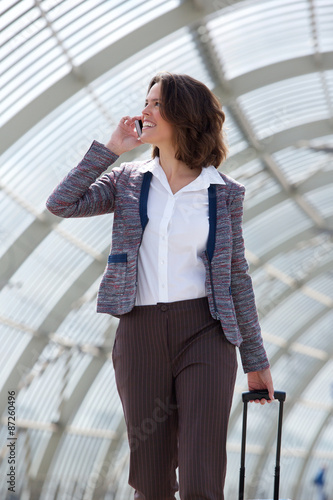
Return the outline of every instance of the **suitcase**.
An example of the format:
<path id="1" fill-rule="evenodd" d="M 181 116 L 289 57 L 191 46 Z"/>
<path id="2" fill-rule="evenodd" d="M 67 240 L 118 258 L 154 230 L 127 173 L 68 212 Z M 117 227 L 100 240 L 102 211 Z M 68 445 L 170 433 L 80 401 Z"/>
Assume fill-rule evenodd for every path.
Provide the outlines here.
<path id="1" fill-rule="evenodd" d="M 247 413 L 247 405 L 250 400 L 263 399 L 261 398 L 269 399 L 268 392 L 267 390 L 260 390 L 256 391 L 251 391 L 242 393 L 243 409 L 243 421 L 242 434 L 241 457 L 239 485 L 239 500 L 244 500 L 245 472 L 245 463 L 246 441 Z M 281 391 L 274 391 L 274 398 L 279 401 L 279 406 L 278 429 L 276 452 L 275 473 L 273 500 L 279 500 L 280 469 L 280 461 L 281 441 L 282 429 L 283 409 L 283 405 L 286 397 L 286 393 Z"/>

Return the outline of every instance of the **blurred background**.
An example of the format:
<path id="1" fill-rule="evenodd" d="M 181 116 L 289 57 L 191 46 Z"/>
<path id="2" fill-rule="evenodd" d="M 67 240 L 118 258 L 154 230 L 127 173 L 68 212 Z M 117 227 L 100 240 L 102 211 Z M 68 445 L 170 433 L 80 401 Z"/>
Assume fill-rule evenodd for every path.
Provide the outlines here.
<path id="1" fill-rule="evenodd" d="M 159 71 L 186 73 L 204 82 L 219 97 L 226 115 L 226 129 L 230 150 L 228 160 L 218 168 L 246 186 L 244 234 L 265 344 L 271 361 L 275 388 L 286 391 L 281 461 L 281 497 L 296 500 L 319 499 L 324 488 L 327 499 L 333 499 L 333 242 L 333 4 L 331 0 L 33 0 L 2 0 L 0 8 L 2 31 L 1 91 L 0 242 L 0 498 L 6 500 L 75 500 L 131 500 L 134 490 L 127 484 L 129 450 L 121 405 L 115 385 L 111 354 L 118 318 L 96 313 L 96 294 L 109 252 L 113 216 L 71 220 L 58 219 L 46 211 L 45 201 L 53 189 L 69 170 L 78 163 L 94 139 L 106 143 L 121 116 L 141 113 L 149 80 Z M 246 498 L 272 498 L 278 403 L 263 407 L 249 406 Z M 229 426 L 226 500 L 237 499 L 241 432 L 241 393 L 248 388 L 240 365 Z M 143 146 L 121 157 L 121 161 L 149 158 L 150 148 Z M 324 467 L 324 482 L 317 477 Z M 8 490 L 11 478 L 16 492 Z"/>

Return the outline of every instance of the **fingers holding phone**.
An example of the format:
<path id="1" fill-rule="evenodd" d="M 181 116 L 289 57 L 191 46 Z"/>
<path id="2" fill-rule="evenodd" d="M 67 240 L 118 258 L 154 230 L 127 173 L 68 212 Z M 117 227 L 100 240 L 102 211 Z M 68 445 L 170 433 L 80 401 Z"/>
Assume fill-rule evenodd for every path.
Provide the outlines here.
<path id="1" fill-rule="evenodd" d="M 118 155 L 131 150 L 137 147 L 142 144 L 139 133 L 136 123 L 137 122 L 141 121 L 141 116 L 129 117 L 131 116 L 125 116 L 121 118 L 121 119 L 106 146 L 109 149 L 113 152 Z M 142 129 L 139 125 L 139 130 Z"/>

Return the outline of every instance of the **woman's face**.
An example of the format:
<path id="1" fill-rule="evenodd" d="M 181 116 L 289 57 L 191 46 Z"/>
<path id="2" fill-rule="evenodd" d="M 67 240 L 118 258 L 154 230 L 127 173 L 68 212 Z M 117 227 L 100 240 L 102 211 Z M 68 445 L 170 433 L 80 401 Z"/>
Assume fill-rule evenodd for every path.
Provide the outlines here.
<path id="1" fill-rule="evenodd" d="M 168 146 L 172 144 L 173 130 L 172 125 L 163 119 L 160 113 L 160 102 L 161 84 L 156 82 L 151 88 L 146 98 L 145 107 L 142 112 L 142 119 L 143 123 L 142 134 L 140 138 L 142 142 L 152 144 L 158 147 Z"/>

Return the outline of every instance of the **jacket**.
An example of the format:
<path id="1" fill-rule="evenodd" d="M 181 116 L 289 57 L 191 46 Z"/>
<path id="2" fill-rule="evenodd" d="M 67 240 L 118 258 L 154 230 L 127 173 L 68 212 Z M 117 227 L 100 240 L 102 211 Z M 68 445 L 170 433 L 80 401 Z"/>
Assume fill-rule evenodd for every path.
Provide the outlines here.
<path id="1" fill-rule="evenodd" d="M 106 268 L 99 289 L 97 301 L 97 312 L 113 314 L 118 317 L 132 310 L 135 304 L 137 281 L 137 265 L 139 249 L 145 228 L 148 222 L 147 203 L 152 173 L 141 168 L 144 162 L 123 163 L 118 167 L 113 168 L 109 174 L 100 175 L 119 157 L 95 140 L 82 160 L 55 189 L 48 199 L 46 205 L 49 211 L 60 217 L 83 217 L 114 213 L 111 248 Z M 258 371 L 270 367 L 264 347 L 257 313 L 251 277 L 248 273 L 248 265 L 246 261 L 242 229 L 243 201 L 246 188 L 226 175 L 219 172 L 226 184 L 211 184 L 208 189 L 209 205 L 209 231 L 207 247 L 201 256 L 206 270 L 206 290 L 211 314 L 213 318 L 220 320 L 223 331 L 228 341 L 239 347 L 243 366 L 244 372 Z"/>

